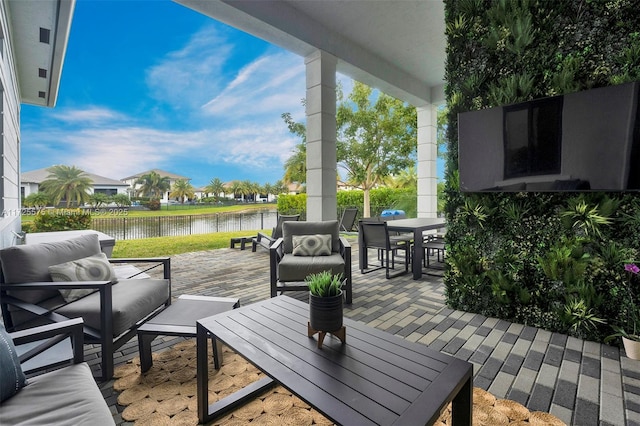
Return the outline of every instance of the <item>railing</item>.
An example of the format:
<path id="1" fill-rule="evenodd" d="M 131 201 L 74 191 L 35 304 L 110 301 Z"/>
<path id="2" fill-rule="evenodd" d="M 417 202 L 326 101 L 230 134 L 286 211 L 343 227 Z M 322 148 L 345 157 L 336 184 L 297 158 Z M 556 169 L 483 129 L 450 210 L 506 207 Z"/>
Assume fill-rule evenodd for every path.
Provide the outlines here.
<path id="1" fill-rule="evenodd" d="M 271 228 L 276 225 L 278 213 L 274 211 L 263 211 L 259 212 L 235 213 L 224 213 L 193 215 L 147 217 L 130 217 L 126 216 L 109 218 L 96 218 L 92 220 L 91 228 L 109 235 L 118 240 L 136 239 L 167 236 L 175 236 L 221 232 L 232 232 L 245 230 L 252 231 Z"/>

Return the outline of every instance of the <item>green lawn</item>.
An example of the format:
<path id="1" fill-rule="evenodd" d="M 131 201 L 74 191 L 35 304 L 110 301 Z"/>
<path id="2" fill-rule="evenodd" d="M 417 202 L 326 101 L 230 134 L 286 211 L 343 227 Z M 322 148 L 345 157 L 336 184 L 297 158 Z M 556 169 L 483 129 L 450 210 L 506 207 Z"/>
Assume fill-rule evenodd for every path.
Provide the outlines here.
<path id="1" fill-rule="evenodd" d="M 126 217 L 148 217 L 167 216 L 190 215 L 211 214 L 227 212 L 237 212 L 250 210 L 273 209 L 278 207 L 272 203 L 264 204 L 266 203 L 254 204 L 249 203 L 229 206 L 211 206 L 189 205 L 182 206 L 178 205 L 164 206 L 159 210 L 155 211 L 145 210 L 138 210 L 128 209 L 126 213 Z M 108 216 L 111 211 L 114 217 L 120 216 L 120 212 L 127 208 L 109 207 L 107 208 L 101 208 L 101 214 L 92 216 L 103 218 Z M 21 219 L 23 223 L 27 223 L 32 222 L 35 216 L 31 215 L 22 215 Z"/>
<path id="2" fill-rule="evenodd" d="M 229 247 L 231 237 L 257 235 L 257 230 L 253 233 L 250 231 L 238 231 L 236 232 L 224 232 L 171 237 L 160 237 L 143 239 L 127 240 L 117 240 L 111 257 L 118 258 L 157 257 L 174 255 L 189 252 L 209 250 Z"/>

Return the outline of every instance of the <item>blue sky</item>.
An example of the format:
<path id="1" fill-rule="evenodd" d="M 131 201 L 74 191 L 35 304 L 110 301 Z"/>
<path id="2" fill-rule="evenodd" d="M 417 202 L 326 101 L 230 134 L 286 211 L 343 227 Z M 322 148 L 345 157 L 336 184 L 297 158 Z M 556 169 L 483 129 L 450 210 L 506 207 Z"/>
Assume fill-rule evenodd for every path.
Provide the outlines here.
<path id="1" fill-rule="evenodd" d="M 74 165 L 86 171 L 118 180 L 153 167 L 190 177 L 195 186 L 205 185 L 215 176 L 223 180 L 246 179 L 260 183 L 272 183 L 282 178 L 284 161 L 298 141 L 288 130 L 280 115 L 290 111 L 296 120 L 305 119 L 301 100 L 305 95 L 304 59 L 168 0 L 150 1 L 117 1 L 78 0 L 76 6 L 57 104 L 53 109 L 24 105 L 21 117 L 22 171 L 28 171 L 58 164 Z"/>
<path id="2" fill-rule="evenodd" d="M 23 105 L 21 116 L 21 163 L 23 172 L 49 167 L 56 164 L 74 165 L 86 171 L 117 180 L 154 168 L 189 177 L 194 187 L 204 186 L 215 176 L 226 182 L 236 179 L 263 183 L 274 183 L 283 177 L 283 165 L 299 140 L 289 132 L 281 117 L 283 112 L 290 112 L 296 121 L 304 121 L 305 71 L 303 58 L 258 39 L 168 0 L 77 0 L 56 108 L 46 108 Z M 345 93 L 350 93 L 352 80 L 339 75 Z"/>

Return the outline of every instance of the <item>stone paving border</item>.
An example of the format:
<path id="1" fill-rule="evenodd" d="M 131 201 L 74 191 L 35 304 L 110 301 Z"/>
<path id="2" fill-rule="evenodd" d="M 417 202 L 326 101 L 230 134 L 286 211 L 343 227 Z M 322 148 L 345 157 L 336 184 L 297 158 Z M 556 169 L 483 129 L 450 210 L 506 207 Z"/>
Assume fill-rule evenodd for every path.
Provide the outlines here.
<path id="1" fill-rule="evenodd" d="M 569 424 L 584 426 L 599 425 L 640 426 L 640 361 L 628 359 L 618 348 L 480 315 L 448 309 L 444 302 L 444 288 L 441 277 L 426 276 L 420 281 L 413 281 L 410 274 L 388 280 L 384 276 L 384 271 L 361 275 L 357 263 L 357 243 L 352 238 L 354 304 L 345 308 L 346 316 L 413 341 L 420 342 L 474 364 L 474 386 L 487 390 L 499 398 L 514 399 L 530 409 L 549 412 Z M 173 295 L 194 294 L 227 297 L 239 297 L 244 305 L 269 297 L 269 256 L 266 250 L 251 251 L 245 250 L 220 249 L 172 256 Z M 121 419 L 120 413 L 124 408 L 116 404 L 117 393 L 113 392 L 113 380 L 99 385 L 119 425 L 131 425 Z M 116 354 L 116 365 L 137 356 L 137 342 L 135 337 Z M 178 338 L 162 337 L 154 340 L 153 351 L 159 351 L 176 343 Z M 87 347 L 84 355 L 96 372 L 99 367 L 95 348 Z M 292 296 L 305 301 L 306 293 L 288 292 Z"/>

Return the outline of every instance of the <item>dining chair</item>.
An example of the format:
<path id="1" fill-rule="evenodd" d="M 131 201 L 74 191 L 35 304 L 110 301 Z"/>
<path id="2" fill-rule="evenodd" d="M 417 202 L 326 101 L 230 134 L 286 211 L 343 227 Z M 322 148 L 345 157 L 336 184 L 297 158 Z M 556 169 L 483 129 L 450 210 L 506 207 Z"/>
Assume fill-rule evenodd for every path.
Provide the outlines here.
<path id="1" fill-rule="evenodd" d="M 386 222 L 359 221 L 359 223 L 359 228 L 362 235 L 363 247 L 359 248 L 362 250 L 376 249 L 378 254 L 378 259 L 380 262 L 380 266 L 370 269 L 368 263 L 360 272 L 364 274 L 385 268 L 385 273 L 387 279 L 399 276 L 408 273 L 411 260 L 412 236 L 390 236 Z M 404 270 L 392 275 L 390 271 L 395 269 L 395 255 L 398 250 L 405 250 L 405 256 L 404 262 L 405 266 Z"/>

